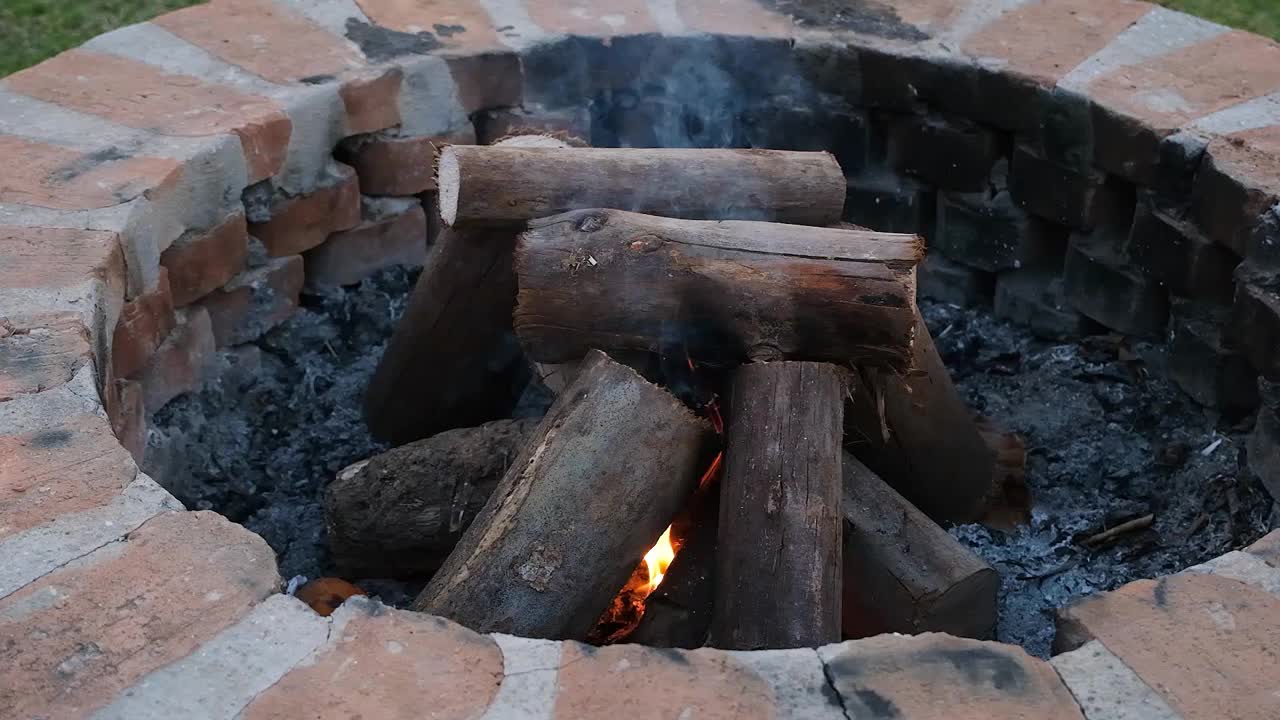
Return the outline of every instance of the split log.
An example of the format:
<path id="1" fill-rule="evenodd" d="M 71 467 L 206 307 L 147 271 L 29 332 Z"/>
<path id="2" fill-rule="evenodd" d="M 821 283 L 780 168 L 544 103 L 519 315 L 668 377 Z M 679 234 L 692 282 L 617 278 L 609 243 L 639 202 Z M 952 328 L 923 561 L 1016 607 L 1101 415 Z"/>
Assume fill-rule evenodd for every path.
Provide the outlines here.
<path id="1" fill-rule="evenodd" d="M 979 431 L 976 419 L 959 395 L 923 321 L 917 315 L 911 370 L 904 374 L 864 368 L 861 394 L 852 394 L 849 434 L 858 458 L 933 520 L 943 523 L 964 523 L 982 520 L 1000 477 L 996 454 Z"/>
<path id="2" fill-rule="evenodd" d="M 494 421 L 475 428 L 451 430 L 388 451 L 344 469 L 324 491 L 324 511 L 332 560 L 341 575 L 348 577 L 426 577 L 438 569 L 483 506 L 536 427 L 537 419 Z"/>
<path id="3" fill-rule="evenodd" d="M 703 451 L 714 441 L 714 431 L 669 394 L 600 352 L 593 352 L 584 359 L 576 379 L 557 400 L 460 543 L 415 602 L 415 609 L 449 618 L 479 632 L 503 632 L 532 638 L 582 639 L 695 488 L 705 459 Z"/>
<path id="4" fill-rule="evenodd" d="M 842 406 L 845 393 L 841 370 L 829 364 L 776 362 L 747 365 L 736 371 L 730 390 L 725 467 L 721 487 L 715 601 L 709 644 L 715 647 L 739 650 L 817 646 L 840 640 L 841 612 L 841 462 Z"/>
<path id="5" fill-rule="evenodd" d="M 830 153 L 759 150 L 571 148 L 563 151 L 529 148 L 469 146 L 454 145 L 440 151 L 437 180 L 442 218 L 451 226 L 514 224 L 581 208 L 606 207 L 688 219 L 748 219 L 808 225 L 828 225 L 841 219 L 847 184 L 838 163 Z"/>
<path id="6" fill-rule="evenodd" d="M 843 510 L 844 514 L 843 563 L 843 631 L 846 638 L 861 638 L 889 632 L 909 634 L 939 632 L 985 640 L 994 636 L 1000 579 L 996 571 L 942 529 L 855 458 L 846 452 L 843 457 Z"/>
<path id="7" fill-rule="evenodd" d="M 364 416 L 372 434 L 397 445 L 455 428 L 469 427 L 510 415 L 528 373 L 512 331 L 511 318 L 516 289 L 512 260 L 514 233 L 509 230 L 462 232 L 443 229 L 430 247 L 424 268 L 371 381 L 365 397 Z M 560 140 L 538 136 L 530 138 L 513 138 L 505 142 L 537 142 L 551 151 L 564 146 Z"/>
<path id="8" fill-rule="evenodd" d="M 638 625 L 625 641 L 652 647 L 693 649 L 705 644 L 713 610 L 715 587 L 714 577 L 718 527 L 719 489 L 718 484 L 699 492 L 684 521 L 673 522 L 672 534 L 680 540 L 678 551 L 661 583 L 645 601 L 645 612 Z"/>
<path id="9" fill-rule="evenodd" d="M 917 236 L 739 221 L 714 222 L 671 219 L 596 208 L 533 221 L 517 243 L 518 302 L 514 324 L 525 350 L 535 362 L 559 363 L 580 357 L 587 349 L 660 351 L 672 332 L 682 333 L 690 355 L 703 362 L 732 366 L 749 359 L 798 359 L 906 367 L 910 361 L 915 322 L 915 266 L 922 254 L 922 242 Z"/>

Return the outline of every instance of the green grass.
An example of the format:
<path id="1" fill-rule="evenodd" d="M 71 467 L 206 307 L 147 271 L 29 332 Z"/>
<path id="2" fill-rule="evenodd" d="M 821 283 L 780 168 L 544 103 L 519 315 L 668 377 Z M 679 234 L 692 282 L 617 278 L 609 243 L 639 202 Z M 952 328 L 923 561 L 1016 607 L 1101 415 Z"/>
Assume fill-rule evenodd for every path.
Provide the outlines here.
<path id="1" fill-rule="evenodd" d="M 74 47 L 97 35 L 119 27 L 143 21 L 173 9 L 194 4 L 198 0 L 0 0 L 0 77 L 37 63 L 65 49 Z"/>
<path id="2" fill-rule="evenodd" d="M 193 4 L 198 0 L 0 0 L 0 77 L 41 61 L 63 50 L 80 44 L 94 36 L 118 27 L 142 21 L 172 9 Z M 1198 15 L 1220 23 L 1246 29 L 1280 40 L 1280 0 L 1158 0 L 1164 5 Z"/>

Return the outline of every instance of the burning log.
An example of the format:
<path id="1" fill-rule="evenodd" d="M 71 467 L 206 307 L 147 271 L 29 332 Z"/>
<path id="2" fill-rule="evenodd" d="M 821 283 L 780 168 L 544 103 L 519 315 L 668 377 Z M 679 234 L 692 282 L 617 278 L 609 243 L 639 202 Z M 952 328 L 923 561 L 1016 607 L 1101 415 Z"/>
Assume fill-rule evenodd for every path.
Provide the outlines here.
<path id="1" fill-rule="evenodd" d="M 429 250 L 425 266 L 365 395 L 365 419 L 375 437 L 400 444 L 450 429 L 470 426 L 507 416 L 518 398 L 518 385 L 526 373 L 512 332 L 511 315 L 517 289 L 511 261 L 515 234 L 509 230 L 462 232 L 444 229 Z M 565 146 L 561 140 L 539 136 L 504 140 L 511 143 L 539 143 L 552 151 Z"/>
<path id="2" fill-rule="evenodd" d="M 841 219 L 847 183 L 837 162 L 830 153 L 750 150 L 571 148 L 562 152 L 533 148 L 456 146 L 443 148 L 438 159 L 437 180 L 442 219 L 450 226 L 513 224 L 581 208 L 606 207 L 687 219 L 752 219 L 807 225 L 828 225 Z"/>
<path id="3" fill-rule="evenodd" d="M 740 221 L 713 222 L 671 219 L 612 210 L 581 210 L 532 222 L 517 244 L 518 302 L 514 326 L 527 353 L 537 362 L 556 363 L 578 359 L 587 349 L 659 351 L 674 327 L 685 336 L 690 354 L 704 362 L 732 366 L 748 359 L 790 359 L 850 362 L 905 368 L 911 362 L 915 317 L 915 265 L 921 257 L 922 243 L 916 236 Z"/>
<path id="4" fill-rule="evenodd" d="M 840 639 L 841 603 L 841 463 L 842 409 L 845 392 L 842 372 L 834 366 L 820 363 L 777 362 L 746 365 L 736 372 L 730 390 L 725 468 L 721 487 L 715 601 L 709 644 L 720 648 L 746 650 L 824 645 Z"/>
<path id="5" fill-rule="evenodd" d="M 957 636 L 987 639 L 994 635 L 999 577 L 996 571 L 942 529 L 855 458 L 846 452 L 843 457 L 844 567 L 843 593 L 844 629 L 845 637 L 858 638 L 889 632 L 912 634 L 943 631 Z"/>
<path id="6" fill-rule="evenodd" d="M 702 450 L 713 441 L 713 430 L 668 393 L 598 351 L 584 358 L 576 379 L 556 401 L 459 544 L 416 601 L 414 608 L 452 619 L 480 632 L 502 632 L 532 637 L 582 639 L 695 488 L 705 460 Z"/>
<path id="7" fill-rule="evenodd" d="M 425 577 L 440 567 L 532 434 L 538 420 L 497 420 L 475 428 L 451 430 L 388 451 L 342 470 L 324 492 L 324 511 L 332 560 L 342 575 L 352 577 Z"/>
<path id="8" fill-rule="evenodd" d="M 982 520 L 1001 476 L 996 454 L 979 431 L 976 419 L 959 395 L 923 321 L 917 315 L 911 370 L 904 375 L 864 367 L 862 393 L 856 394 L 849 414 L 851 439 L 857 441 L 856 454 L 865 464 L 935 521 L 946 523 L 964 523 Z"/>

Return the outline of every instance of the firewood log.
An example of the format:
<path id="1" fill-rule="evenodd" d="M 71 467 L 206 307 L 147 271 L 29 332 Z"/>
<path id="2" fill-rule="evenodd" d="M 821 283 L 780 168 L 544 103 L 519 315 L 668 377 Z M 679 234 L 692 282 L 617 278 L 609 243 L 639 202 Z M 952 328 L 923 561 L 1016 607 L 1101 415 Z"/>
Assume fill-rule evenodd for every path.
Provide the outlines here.
<path id="1" fill-rule="evenodd" d="M 914 267 L 922 255 L 922 242 L 917 236 L 739 221 L 714 222 L 671 219 L 596 208 L 533 221 L 518 242 L 516 264 L 519 288 L 514 327 L 527 353 L 536 362 L 559 363 L 579 358 L 587 349 L 659 351 L 672 332 L 683 334 L 690 354 L 700 361 L 732 366 L 748 359 L 794 359 L 906 367 L 910 361 L 916 314 Z"/>
<path id="2" fill-rule="evenodd" d="M 708 640 L 711 646 L 739 650 L 816 646 L 839 641 L 841 614 L 841 449 L 844 384 L 841 369 L 824 363 L 774 362 L 745 365 L 735 373 L 730 390 L 725 465 L 721 489 L 714 612 Z"/>
<path id="3" fill-rule="evenodd" d="M 846 637 L 859 638 L 889 632 L 905 633 L 944 632 L 959 636 L 989 640 L 995 631 L 999 577 L 995 570 L 943 530 L 854 457 L 846 452 L 843 457 L 843 510 L 844 514 L 843 561 L 843 630 Z"/>
<path id="4" fill-rule="evenodd" d="M 911 368 L 906 374 L 865 368 L 860 392 L 854 393 L 848 414 L 848 435 L 856 456 L 928 516 L 940 523 L 967 523 L 983 519 L 1000 477 L 996 454 L 979 431 L 975 416 L 961 399 L 923 321 L 917 318 Z"/>
<path id="5" fill-rule="evenodd" d="M 347 577 L 427 577 L 440 567 L 531 435 L 538 420 L 497 420 L 477 427 L 451 430 L 393 449 L 343 469 L 324 491 L 324 510 L 331 557 L 340 574 Z"/>
<path id="6" fill-rule="evenodd" d="M 443 149 L 438 159 L 437 180 L 442 219 L 450 226 L 513 224 L 581 208 L 606 207 L 687 219 L 747 219 L 809 225 L 827 225 L 841 219 L 847 183 L 837 162 L 830 153 L 757 150 L 572 148 L 565 150 L 454 145 Z"/>
<path id="7" fill-rule="evenodd" d="M 449 558 L 414 603 L 415 609 L 449 618 L 480 632 L 498 632 L 552 639 L 582 639 L 696 487 L 715 431 L 668 393 L 602 353 L 593 351 L 585 358 L 573 383 L 562 393 Z"/>

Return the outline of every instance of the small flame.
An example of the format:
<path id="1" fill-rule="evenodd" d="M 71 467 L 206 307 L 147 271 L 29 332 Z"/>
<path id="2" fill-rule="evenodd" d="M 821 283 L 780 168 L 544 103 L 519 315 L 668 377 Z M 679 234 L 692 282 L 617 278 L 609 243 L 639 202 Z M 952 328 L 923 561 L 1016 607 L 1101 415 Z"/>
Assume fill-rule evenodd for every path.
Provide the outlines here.
<path id="1" fill-rule="evenodd" d="M 645 554 L 644 559 L 648 573 L 647 587 L 641 589 L 640 593 L 645 597 L 652 593 L 661 583 L 676 553 L 675 549 L 671 542 L 671 526 L 668 526 L 655 545 Z"/>

